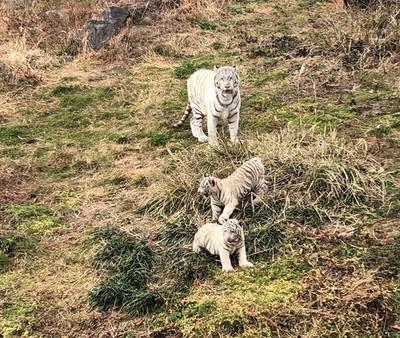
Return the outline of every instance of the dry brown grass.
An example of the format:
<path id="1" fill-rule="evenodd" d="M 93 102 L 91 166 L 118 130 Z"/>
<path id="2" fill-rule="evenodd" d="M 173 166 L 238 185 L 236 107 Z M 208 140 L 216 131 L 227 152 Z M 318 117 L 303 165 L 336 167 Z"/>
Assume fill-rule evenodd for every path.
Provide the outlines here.
<path id="1" fill-rule="evenodd" d="M 19 39 L 1 46 L 0 55 L 0 81 L 4 84 L 12 86 L 25 85 L 36 85 L 41 82 L 42 74 L 46 68 L 53 66 L 57 63 L 54 57 L 38 48 L 29 48 L 26 43 L 26 39 L 24 35 L 23 37 Z"/>
<path id="2" fill-rule="evenodd" d="M 212 45 L 214 41 L 224 40 L 222 35 L 200 30 L 194 26 L 194 22 L 209 21 L 220 19 L 226 15 L 226 11 L 227 1 L 217 1 L 213 0 L 197 1 L 188 0 L 186 1 L 181 1 L 177 7 L 171 9 L 170 6 L 156 6 L 146 11 L 142 19 L 137 23 L 131 23 L 109 42 L 105 48 L 100 51 L 99 57 L 106 62 L 129 63 L 136 63 L 141 60 L 143 55 L 151 54 L 154 48 L 158 45 L 166 46 L 168 55 L 191 55 L 196 54 L 200 49 L 202 52 L 213 51 Z"/>
<path id="3" fill-rule="evenodd" d="M 324 20 L 328 30 L 322 35 L 316 34 L 316 40 L 321 43 L 325 50 L 333 50 L 342 60 L 343 66 L 348 69 L 366 69 L 399 62 L 398 56 L 400 36 L 399 31 L 399 20 L 398 16 L 400 8 L 398 4 L 394 3 L 386 3 L 383 1 L 377 1 L 375 5 L 368 10 L 361 10 L 355 6 L 347 7 L 346 11 L 340 13 L 335 15 L 329 15 Z"/>

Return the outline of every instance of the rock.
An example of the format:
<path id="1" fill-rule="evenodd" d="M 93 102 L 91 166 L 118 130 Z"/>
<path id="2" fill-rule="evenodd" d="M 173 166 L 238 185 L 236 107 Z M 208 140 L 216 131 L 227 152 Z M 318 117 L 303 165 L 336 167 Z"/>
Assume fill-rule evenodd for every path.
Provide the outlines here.
<path id="1" fill-rule="evenodd" d="M 115 25 L 107 21 L 101 20 L 95 20 L 91 19 L 91 20 L 86 21 L 85 26 L 82 33 L 83 38 L 86 38 L 87 44 L 88 47 L 93 50 L 96 51 L 100 50 L 110 39 L 114 35 L 116 31 Z"/>
<path id="2" fill-rule="evenodd" d="M 71 44 L 71 50 L 75 51 L 77 46 L 81 46 L 83 41 L 91 50 L 98 51 L 126 24 L 127 19 L 131 18 L 133 22 L 141 21 L 145 15 L 149 12 L 159 13 L 160 9 L 162 6 L 163 2 L 159 0 L 154 0 L 152 1 L 140 1 L 132 5 L 123 7 L 111 6 L 104 10 L 101 15 L 101 20 L 90 19 L 85 23 L 84 28 L 75 34 L 74 40 Z"/>
<path id="3" fill-rule="evenodd" d="M 102 16 L 104 21 L 110 22 L 114 27 L 115 29 L 119 29 L 123 27 L 126 21 L 130 15 L 130 11 L 127 8 L 119 7 L 112 6 L 103 11 Z"/>

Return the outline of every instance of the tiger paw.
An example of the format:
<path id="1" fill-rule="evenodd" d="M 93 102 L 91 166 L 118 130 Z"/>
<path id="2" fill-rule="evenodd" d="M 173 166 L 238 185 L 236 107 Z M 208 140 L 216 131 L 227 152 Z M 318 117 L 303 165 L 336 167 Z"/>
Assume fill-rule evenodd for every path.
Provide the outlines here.
<path id="1" fill-rule="evenodd" d="M 245 268 L 253 267 L 254 266 L 251 262 L 247 261 L 244 262 L 239 264 L 240 267 Z"/>
<path id="2" fill-rule="evenodd" d="M 214 147 L 218 147 L 218 141 L 215 139 L 209 139 L 208 144 L 210 145 L 208 146 Z"/>
<path id="3" fill-rule="evenodd" d="M 234 270 L 232 266 L 226 266 L 228 267 L 224 267 L 223 266 L 222 271 L 227 272 L 233 272 Z"/>
<path id="4" fill-rule="evenodd" d="M 226 223 L 225 222 L 229 219 L 227 218 L 222 215 L 220 217 L 219 215 L 218 222 L 220 224 Z"/>
<path id="5" fill-rule="evenodd" d="M 231 142 L 236 145 L 239 144 L 240 144 L 240 142 L 239 138 L 236 137 L 236 138 L 231 139 Z"/>
<path id="6" fill-rule="evenodd" d="M 197 253 L 199 253 L 201 250 L 202 249 L 198 246 L 194 244 L 193 247 L 193 251 Z"/>
<path id="7" fill-rule="evenodd" d="M 198 141 L 202 143 L 207 143 L 208 141 L 208 137 L 205 135 L 202 135 L 198 136 Z"/>

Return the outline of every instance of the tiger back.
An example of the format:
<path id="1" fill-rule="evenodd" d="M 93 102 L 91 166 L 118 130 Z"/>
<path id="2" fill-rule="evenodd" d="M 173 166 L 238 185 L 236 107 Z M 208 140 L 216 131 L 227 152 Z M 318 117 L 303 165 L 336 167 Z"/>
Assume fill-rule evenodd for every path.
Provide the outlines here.
<path id="1" fill-rule="evenodd" d="M 254 157 L 244 163 L 229 176 L 227 178 L 221 179 L 205 174 L 200 182 L 198 193 L 206 197 L 211 196 L 211 202 L 212 216 L 214 221 L 217 221 L 221 224 L 228 219 L 244 197 L 254 192 L 255 196 L 263 194 L 266 190 L 265 169 L 262 160 L 258 157 Z"/>

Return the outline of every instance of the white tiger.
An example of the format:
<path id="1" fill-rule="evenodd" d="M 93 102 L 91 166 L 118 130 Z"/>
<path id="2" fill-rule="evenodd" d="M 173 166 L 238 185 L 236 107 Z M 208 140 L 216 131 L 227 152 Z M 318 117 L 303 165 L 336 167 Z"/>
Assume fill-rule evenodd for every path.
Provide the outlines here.
<path id="1" fill-rule="evenodd" d="M 225 179 L 221 179 L 205 174 L 204 175 L 200 182 L 198 193 L 206 197 L 211 196 L 211 205 L 213 221 L 217 221 L 221 224 L 231 217 L 230 216 L 243 198 L 251 193 L 258 195 L 262 193 L 266 190 L 266 182 L 264 177 L 265 171 L 264 165 L 259 157 L 254 157 L 246 162 L 233 173 Z"/>
<path id="2" fill-rule="evenodd" d="M 230 259 L 231 254 L 238 253 L 239 266 L 244 268 L 253 266 L 253 264 L 247 260 L 243 227 L 243 222 L 235 219 L 230 219 L 221 225 L 214 223 L 207 223 L 200 228 L 195 235 L 193 243 L 193 251 L 200 252 L 201 248 L 204 248 L 214 255 L 219 255 L 221 262 L 223 271 L 233 271 Z"/>
<path id="3" fill-rule="evenodd" d="M 188 98 L 189 103 L 185 112 L 179 122 L 177 122 L 173 127 L 180 127 L 192 112 L 193 114 L 190 124 L 193 136 L 201 142 L 208 142 L 212 146 L 218 145 L 217 138 L 217 126 L 220 118 L 227 120 L 229 127 L 230 138 L 232 142 L 236 142 L 238 133 L 239 115 L 241 100 L 239 86 L 239 77 L 236 71 L 236 65 L 220 67 L 215 66 L 213 70 L 200 69 L 191 75 L 187 82 Z M 207 120 L 207 124 L 208 138 L 204 133 L 202 125 L 205 116 Z"/>

